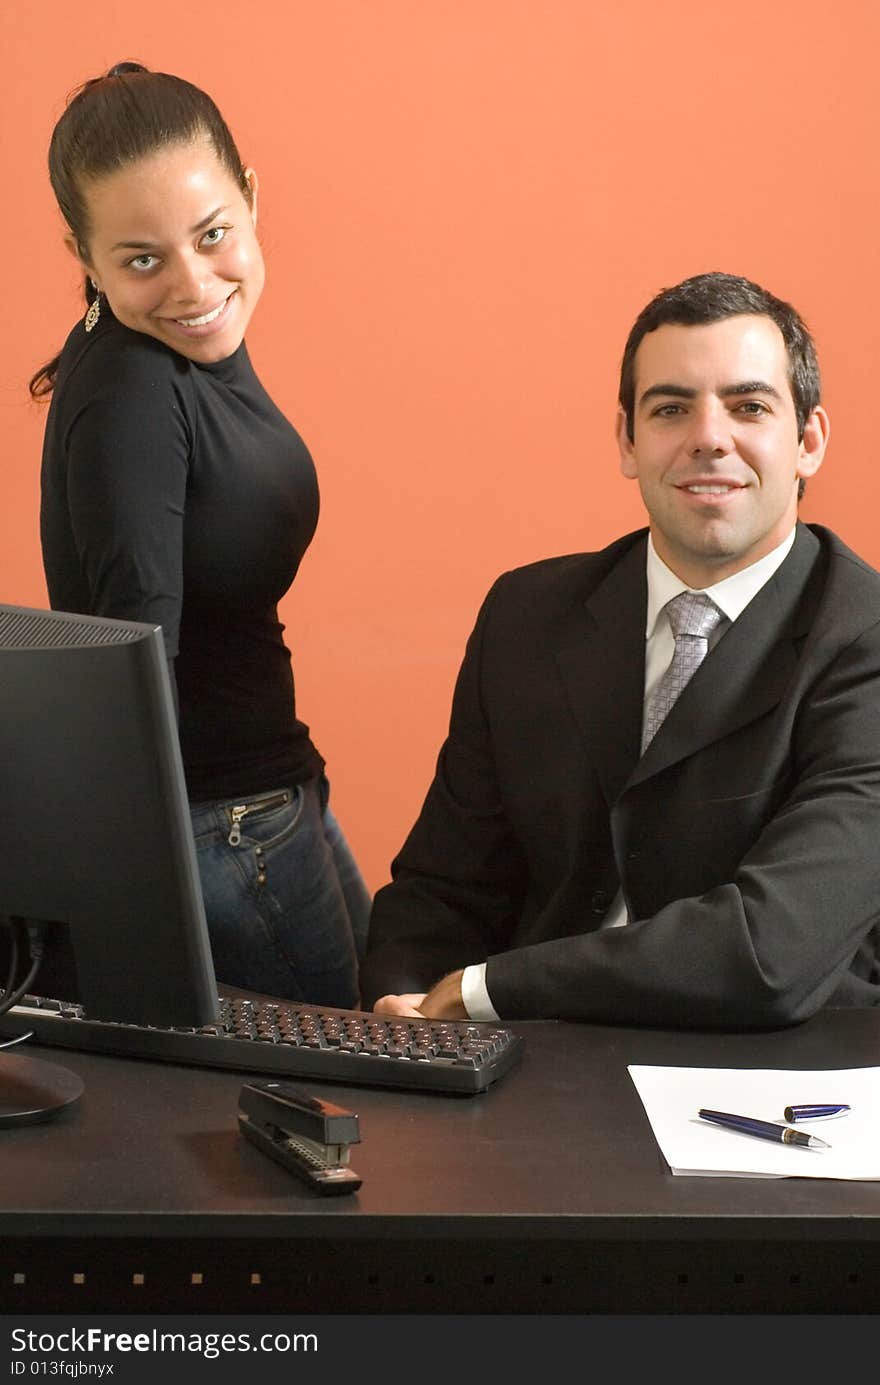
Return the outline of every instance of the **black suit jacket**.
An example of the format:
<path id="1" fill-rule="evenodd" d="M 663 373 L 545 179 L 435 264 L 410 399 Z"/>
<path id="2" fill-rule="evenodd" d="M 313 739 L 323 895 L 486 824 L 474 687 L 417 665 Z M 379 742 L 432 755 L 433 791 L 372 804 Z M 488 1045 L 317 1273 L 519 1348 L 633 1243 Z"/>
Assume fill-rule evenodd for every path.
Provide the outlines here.
<path id="1" fill-rule="evenodd" d="M 501 1018 L 548 1017 L 675 1026 L 770 1027 L 802 1020 L 824 1005 L 875 1005 L 880 992 L 880 576 L 828 530 L 800 524 L 790 554 L 704 661 L 640 759 L 646 620 L 646 531 L 624 537 L 602 552 L 551 559 L 510 572 L 497 580 L 482 608 L 457 681 L 450 730 L 420 816 L 392 867 L 392 883 L 377 892 L 361 983 L 365 1006 L 386 992 L 422 991 L 448 971 L 486 958 L 488 991 Z M 601 930 L 601 923 L 620 885 L 631 921 L 627 927 Z"/>

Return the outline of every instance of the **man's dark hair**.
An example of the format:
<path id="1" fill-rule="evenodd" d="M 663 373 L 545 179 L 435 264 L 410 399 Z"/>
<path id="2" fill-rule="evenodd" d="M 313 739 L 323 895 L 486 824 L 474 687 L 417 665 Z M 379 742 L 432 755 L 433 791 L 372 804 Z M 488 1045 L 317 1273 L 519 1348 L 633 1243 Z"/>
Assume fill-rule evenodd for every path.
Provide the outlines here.
<path id="1" fill-rule="evenodd" d="M 629 334 L 621 363 L 619 401 L 626 417 L 627 433 L 631 443 L 634 439 L 635 378 L 635 355 L 644 336 L 664 325 L 707 325 L 733 316 L 758 315 L 770 317 L 781 332 L 787 351 L 789 380 L 794 402 L 800 441 L 809 416 L 820 402 L 820 375 L 815 345 L 805 324 L 794 308 L 746 278 L 718 272 L 710 272 L 692 277 L 657 294 L 639 314 Z"/>

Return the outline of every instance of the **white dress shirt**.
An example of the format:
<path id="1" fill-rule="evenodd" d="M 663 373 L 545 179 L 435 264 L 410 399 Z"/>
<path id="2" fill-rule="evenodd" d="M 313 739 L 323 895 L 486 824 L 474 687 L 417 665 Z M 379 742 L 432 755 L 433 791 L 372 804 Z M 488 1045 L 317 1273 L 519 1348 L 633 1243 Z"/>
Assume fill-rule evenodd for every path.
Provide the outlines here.
<path id="1" fill-rule="evenodd" d="M 692 589 L 671 571 L 659 556 L 649 535 L 647 550 L 647 608 L 644 701 L 645 707 L 671 661 L 674 650 L 674 638 L 665 610 L 668 603 L 681 592 Z M 785 540 L 772 551 L 756 562 L 714 585 L 703 589 L 725 616 L 708 641 L 711 650 L 783 562 L 795 541 L 794 527 Z M 500 1018 L 492 1005 L 485 980 L 486 963 L 472 964 L 464 969 L 461 986 L 463 1003 L 472 1020 L 496 1020 Z M 602 923 L 601 928 L 624 926 L 628 921 L 622 892 L 618 891 Z"/>

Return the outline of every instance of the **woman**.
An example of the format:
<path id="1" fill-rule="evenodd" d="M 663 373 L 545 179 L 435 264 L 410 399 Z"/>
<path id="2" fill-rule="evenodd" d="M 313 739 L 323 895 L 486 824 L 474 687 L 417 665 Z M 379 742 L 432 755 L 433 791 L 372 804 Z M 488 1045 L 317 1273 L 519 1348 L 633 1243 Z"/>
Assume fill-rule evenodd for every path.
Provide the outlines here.
<path id="1" fill-rule="evenodd" d="M 315 531 L 319 502 L 314 466 L 304 443 L 264 391 L 251 366 L 243 337 L 264 285 L 264 264 L 256 234 L 257 178 L 243 165 L 227 126 L 210 97 L 184 80 L 124 62 L 75 92 L 53 133 L 49 157 L 51 182 L 67 227 L 66 243 L 84 270 L 87 311 L 56 358 L 30 381 L 35 398 L 52 392 L 43 452 L 41 534 L 49 596 L 53 608 L 162 625 L 178 712 L 180 738 L 216 973 L 226 984 L 300 1000 L 346 1007 L 357 1005 L 357 958 L 363 952 L 370 901 L 364 883 L 329 808 L 324 762 L 296 714 L 290 656 L 276 612 Z"/>

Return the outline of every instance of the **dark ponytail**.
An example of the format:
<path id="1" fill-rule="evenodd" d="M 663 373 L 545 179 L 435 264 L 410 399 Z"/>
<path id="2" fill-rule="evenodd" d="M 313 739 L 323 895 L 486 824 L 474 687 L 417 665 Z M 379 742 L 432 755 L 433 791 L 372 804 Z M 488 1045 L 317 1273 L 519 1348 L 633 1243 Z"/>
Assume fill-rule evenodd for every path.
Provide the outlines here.
<path id="1" fill-rule="evenodd" d="M 60 211 L 74 238 L 81 258 L 87 260 L 91 230 L 84 188 L 85 182 L 105 176 L 166 146 L 208 138 L 218 158 L 250 202 L 252 193 L 235 142 L 215 103 L 204 91 L 178 77 L 150 71 L 136 62 L 120 62 L 101 77 L 87 81 L 73 93 L 52 134 L 48 158 L 50 180 Z M 34 400 L 52 393 L 60 354 L 37 371 L 28 384 Z M 86 303 L 90 305 L 97 293 L 87 276 L 84 285 Z"/>

